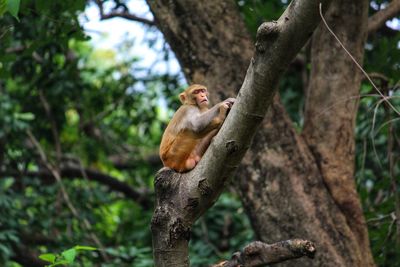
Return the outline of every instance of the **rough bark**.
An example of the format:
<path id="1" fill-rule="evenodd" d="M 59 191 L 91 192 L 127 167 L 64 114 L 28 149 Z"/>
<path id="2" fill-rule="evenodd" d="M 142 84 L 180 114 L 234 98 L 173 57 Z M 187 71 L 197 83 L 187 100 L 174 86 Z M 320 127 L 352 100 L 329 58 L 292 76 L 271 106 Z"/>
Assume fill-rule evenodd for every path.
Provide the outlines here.
<path id="1" fill-rule="evenodd" d="M 247 211 L 260 239 L 266 242 L 272 242 L 297 237 L 305 238 L 314 241 L 319 252 L 313 261 L 299 260 L 289 262 L 284 266 L 362 266 L 360 256 L 349 252 L 358 246 L 346 222 L 345 218 L 329 196 L 317 166 L 305 142 L 296 132 L 293 127 L 285 127 L 289 122 L 287 117 L 281 114 L 282 107 L 274 106 L 264 122 L 263 131 L 256 135 L 257 141 L 252 144 L 251 152 L 246 155 L 243 166 L 240 170 L 240 192 Z"/>
<path id="2" fill-rule="evenodd" d="M 372 16 L 369 18 L 368 23 L 368 32 L 371 34 L 375 32 L 379 29 L 385 25 L 386 21 L 394 17 L 400 13 L 400 0 L 394 0 L 390 2 L 390 4 L 385 8 L 377 12 Z"/>
<path id="3" fill-rule="evenodd" d="M 213 92 L 211 96 L 215 100 L 219 100 L 236 95 L 243 81 L 253 53 L 253 43 L 243 21 L 230 14 L 238 14 L 234 1 L 147 1 L 155 17 L 157 25 L 175 53 L 189 83 L 201 83 L 209 86 L 209 90 Z"/>
<path id="4" fill-rule="evenodd" d="M 298 237 L 309 239 L 315 242 L 318 252 L 314 261 L 302 260 L 290 261 L 286 266 L 370 266 L 371 252 L 368 247 L 360 246 L 344 215 L 333 200 L 325 184 L 316 160 L 303 138 L 294 129 L 288 116 L 277 97 L 276 97 L 253 142 L 235 178 L 236 184 L 259 239 L 268 243 Z M 236 89 L 240 87 L 252 53 L 253 45 L 237 10 L 231 1 L 163 1 L 148 1 L 159 26 L 181 64 L 189 82 L 198 82 L 207 85 L 212 92 L 214 89 L 213 100 L 233 95 Z M 259 103 L 247 102 L 255 108 L 259 105 L 267 105 L 263 97 Z M 305 24 L 299 31 L 308 30 L 310 36 L 312 31 Z M 237 121 L 227 122 L 232 124 L 244 126 Z M 293 1 L 293 6 L 306 1 Z M 210 161 L 210 168 L 219 168 Z M 278 55 L 279 59 L 284 61 L 288 58 Z M 268 58 L 278 56 L 266 53 Z M 291 48 L 283 46 L 283 52 Z M 222 144 L 213 144 L 218 148 Z M 282 72 L 283 68 L 275 71 Z M 345 6 L 349 3 L 341 3 Z M 246 133 L 252 133 L 252 129 Z"/>
<path id="5" fill-rule="evenodd" d="M 252 59 L 242 86 L 235 103 L 219 133 L 214 139 L 203 158 L 194 170 L 186 174 L 176 174 L 165 169 L 158 175 L 155 183 L 156 193 L 156 207 L 152 222 L 153 246 L 156 266 L 188 266 L 188 234 L 193 223 L 201 215 L 213 204 L 220 194 L 227 179 L 233 174 L 248 148 L 253 136 L 272 102 L 278 82 L 284 71 L 308 39 L 320 20 L 318 13 L 318 1 L 293 1 L 282 15 L 278 21 L 262 24 L 258 29 L 255 53 Z M 158 25 L 166 25 L 160 19 L 170 23 L 166 28 L 161 27 L 174 48 L 172 37 L 185 36 L 180 30 L 185 28 L 190 19 L 177 25 L 171 22 L 171 18 L 188 15 L 185 10 L 188 6 L 201 7 L 197 2 L 177 1 L 149 1 L 149 5 L 156 15 L 159 9 L 162 15 L 158 17 Z M 226 11 L 229 2 L 219 2 L 213 5 L 213 10 Z M 208 37 L 206 33 L 213 27 L 199 28 L 204 31 L 196 31 L 196 36 Z M 201 79 L 201 73 L 187 74 L 195 80 Z M 197 29 L 194 25 L 199 25 L 197 20 L 190 29 Z M 322 1 L 325 6 L 330 1 Z M 199 12 L 193 12 L 189 14 L 202 14 Z M 212 25 L 212 22 L 201 25 Z M 236 127 L 237 123 L 243 127 Z M 180 60 L 185 60 L 184 55 Z"/>
<path id="6" fill-rule="evenodd" d="M 311 242 L 299 239 L 284 241 L 270 245 L 259 241 L 253 242 L 246 246 L 243 251 L 237 252 L 233 255 L 231 260 L 222 262 L 212 267 L 233 267 L 244 266 L 249 267 L 264 266 L 268 264 L 273 264 L 305 256 L 313 258 L 316 252 L 315 245 Z"/>
<path id="7" fill-rule="evenodd" d="M 356 188 L 354 178 L 355 138 L 354 130 L 358 104 L 358 98 L 362 75 L 360 71 L 343 49 L 324 25 L 320 25 L 313 37 L 312 43 L 311 62 L 312 66 L 305 111 L 305 122 L 303 136 L 311 150 L 328 190 L 336 204 L 344 215 L 354 235 L 354 239 L 358 242 L 359 253 L 367 266 L 371 265 L 373 261 L 369 253 L 364 254 L 369 248 L 369 242 L 367 229 L 359 197 Z M 362 64 L 364 45 L 367 34 L 368 6 L 370 1 L 364 0 L 357 0 L 350 2 L 342 0 L 333 2 L 326 16 L 327 22 L 356 60 Z"/>

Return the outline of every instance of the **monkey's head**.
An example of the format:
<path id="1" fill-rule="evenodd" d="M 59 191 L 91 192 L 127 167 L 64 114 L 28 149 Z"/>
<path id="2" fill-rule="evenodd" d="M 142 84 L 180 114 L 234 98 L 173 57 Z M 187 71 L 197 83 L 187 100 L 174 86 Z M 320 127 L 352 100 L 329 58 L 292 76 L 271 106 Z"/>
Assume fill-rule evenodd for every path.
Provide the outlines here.
<path id="1" fill-rule="evenodd" d="M 208 95 L 208 91 L 206 87 L 202 85 L 196 84 L 192 84 L 194 85 L 189 86 L 184 92 L 179 95 L 180 100 L 185 106 L 185 104 L 190 105 L 197 105 L 200 109 L 205 108 L 207 108 L 209 104 Z"/>

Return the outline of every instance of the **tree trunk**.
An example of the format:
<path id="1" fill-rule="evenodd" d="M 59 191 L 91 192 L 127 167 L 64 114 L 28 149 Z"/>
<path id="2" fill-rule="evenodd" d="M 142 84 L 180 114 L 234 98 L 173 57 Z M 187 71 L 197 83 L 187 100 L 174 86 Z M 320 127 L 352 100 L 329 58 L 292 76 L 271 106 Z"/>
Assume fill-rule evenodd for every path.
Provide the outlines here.
<path id="1" fill-rule="evenodd" d="M 364 261 L 364 266 L 369 266 L 373 262 L 370 254 L 363 254 L 370 249 L 367 229 L 354 179 L 355 141 L 354 129 L 358 106 L 362 73 L 323 24 L 315 32 L 312 42 L 312 65 L 310 83 L 308 91 L 305 113 L 305 122 L 303 137 L 310 148 L 326 186 L 331 196 L 340 210 L 344 215 L 358 245 L 359 254 Z M 326 15 L 328 23 L 349 51 L 360 64 L 362 64 L 365 42 L 367 34 L 368 9 L 369 1 L 365 0 L 345 1 L 335 1 Z"/>
<path id="2" fill-rule="evenodd" d="M 337 203 L 325 181 L 325 177 L 319 162 L 303 137 L 297 134 L 277 96 L 270 109 L 234 179 L 257 236 L 263 241 L 270 243 L 297 237 L 314 241 L 318 252 L 314 260 L 303 259 L 289 262 L 286 266 L 373 266 L 371 252 L 365 238 L 366 229 L 365 224 L 359 224 L 356 230 Z M 253 47 L 251 39 L 236 7 L 232 1 L 161 1 L 148 1 L 148 2 L 160 28 L 177 57 L 189 82 L 203 83 L 208 86 L 213 95 L 213 100 L 234 96 L 241 84 L 252 55 Z M 340 1 L 344 11 L 349 7 L 353 12 L 355 4 L 348 1 Z M 355 35 L 356 43 L 362 48 L 363 36 Z M 357 217 L 363 219 L 360 206 L 354 205 L 357 210 Z M 357 20 L 360 25 L 364 23 L 359 15 L 352 20 Z M 324 125 L 326 119 L 322 116 L 319 124 Z M 341 18 L 342 14 L 335 12 L 332 16 Z M 294 7 L 303 1 L 293 1 Z M 358 87 L 360 82 L 356 82 L 350 86 Z M 348 158 L 352 165 L 354 156 Z M 362 15 L 366 7 L 362 5 Z M 338 72 L 339 77 L 344 73 Z"/>

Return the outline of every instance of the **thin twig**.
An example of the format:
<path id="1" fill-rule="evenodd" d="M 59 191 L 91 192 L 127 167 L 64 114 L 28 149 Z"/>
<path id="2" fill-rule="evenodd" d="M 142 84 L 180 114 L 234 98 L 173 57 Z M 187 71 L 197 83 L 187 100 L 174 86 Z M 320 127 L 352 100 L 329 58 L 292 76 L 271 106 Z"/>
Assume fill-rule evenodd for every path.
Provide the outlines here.
<path id="1" fill-rule="evenodd" d="M 392 109 L 396 113 L 400 116 L 400 111 L 397 110 L 391 103 L 388 99 L 390 99 L 388 97 L 383 94 L 375 84 L 367 73 L 347 49 L 337 36 L 329 26 L 326 21 L 322 13 L 322 3 L 320 3 L 319 6 L 320 16 L 324 24 L 328 30 L 334 37 L 337 40 L 340 45 L 352 60 L 365 76 L 374 88 L 382 98 Z"/>
<path id="2" fill-rule="evenodd" d="M 73 205 L 64 185 L 59 171 L 48 161 L 45 153 L 38 141 L 35 137 L 30 130 L 26 130 L 27 134 L 29 138 L 36 148 L 38 152 L 43 163 L 46 167 L 52 174 L 56 180 L 60 187 L 61 193 L 64 200 L 73 215 L 78 221 L 83 220 L 83 226 L 89 231 L 89 235 L 92 239 L 95 244 L 100 248 L 99 251 L 105 261 L 110 260 L 105 252 L 104 247 L 96 235 L 93 233 L 91 225 L 86 218 L 81 219 L 77 210 L 74 205 Z"/>
<path id="3" fill-rule="evenodd" d="M 357 182 L 357 185 L 361 184 L 360 183 L 359 181 L 364 177 L 365 173 L 365 165 L 367 154 L 367 139 L 365 138 L 363 138 L 363 150 L 362 161 L 361 166 L 360 175 Z"/>
<path id="4" fill-rule="evenodd" d="M 94 1 L 99 8 L 100 18 L 102 20 L 114 18 L 116 17 L 120 17 L 125 19 L 142 23 L 151 26 L 155 26 L 155 22 L 151 20 L 144 18 L 138 16 L 127 11 L 120 12 L 116 11 L 110 11 L 112 12 L 106 14 L 104 11 L 103 1 L 99 0 Z"/>
<path id="5" fill-rule="evenodd" d="M 11 25 L 3 27 L 4 31 L 0 34 L 0 39 L 2 39 L 8 32 L 12 31 L 14 27 L 13 25 Z"/>
<path id="6" fill-rule="evenodd" d="M 324 109 L 318 113 L 317 112 L 316 117 L 322 116 L 325 113 L 333 108 L 338 105 L 343 104 L 343 102 L 351 101 L 351 100 L 364 98 L 367 97 L 381 97 L 377 94 L 360 94 L 358 95 L 351 96 L 349 97 L 345 97 L 338 100 L 336 102 L 329 106 Z"/>
<path id="7" fill-rule="evenodd" d="M 392 109 L 396 114 L 400 116 L 400 112 L 395 108 L 389 100 L 391 97 L 388 95 L 384 95 L 381 91 L 375 84 L 371 78 L 367 73 L 347 49 L 337 36 L 329 26 L 324 17 L 322 13 L 322 3 L 320 3 L 319 8 L 320 16 L 324 24 L 328 30 L 334 37 L 343 49 L 351 59 L 361 71 L 368 80 L 373 87 L 378 93 L 382 99 L 378 103 L 376 106 L 373 118 L 373 122 L 372 133 L 374 132 L 377 110 L 380 104 L 384 102 L 388 105 L 385 107 Z M 392 228 L 394 224 L 398 219 L 400 215 L 400 200 L 399 196 L 397 192 L 397 184 L 394 175 L 393 145 L 393 120 L 389 117 L 388 123 L 389 123 L 388 151 L 389 169 L 391 183 L 394 194 L 396 207 L 395 212 L 396 214 L 389 228 L 389 232 L 384 242 L 386 242 L 391 234 Z M 395 15 L 400 9 L 400 2 L 397 0 L 390 3 L 389 7 L 381 12 L 377 13 L 376 19 L 374 21 L 378 24 L 382 24 L 389 18 Z M 397 243 L 400 244 L 400 223 L 397 221 L 397 233 L 396 235 Z M 380 166 L 382 167 L 381 163 L 377 154 L 375 146 L 374 139 L 372 138 L 374 152 L 378 160 Z M 389 80 L 385 77 L 378 77 L 386 82 Z M 377 28 L 379 26 L 373 25 Z"/>
<path id="8" fill-rule="evenodd" d="M 383 123 L 374 133 L 375 133 L 374 136 L 376 136 L 379 131 L 387 125 L 391 123 L 393 123 L 397 121 L 400 121 L 400 117 L 398 118 L 391 119 Z"/>
<path id="9" fill-rule="evenodd" d="M 374 218 L 367 220 L 367 224 L 373 223 L 375 222 L 379 222 L 388 218 L 392 216 L 392 213 L 389 213 L 389 214 L 376 218 Z"/>
<path id="10" fill-rule="evenodd" d="M 40 88 L 38 91 L 40 100 L 45 110 L 47 116 L 51 125 L 51 129 L 55 145 L 56 151 L 57 161 L 60 162 L 62 153 L 60 139 L 59 141 L 59 136 L 57 127 L 56 122 L 52 114 L 51 108 L 49 103 L 44 95 L 43 91 Z"/>
<path id="11" fill-rule="evenodd" d="M 383 102 L 385 100 L 381 99 L 376 105 L 374 111 L 373 119 L 372 122 L 371 137 L 372 145 L 374 153 L 375 156 L 377 160 L 380 167 L 381 168 L 383 169 L 383 166 L 376 150 L 375 139 L 375 134 L 374 136 L 376 120 L 377 111 L 379 107 Z"/>
<path id="12" fill-rule="evenodd" d="M 388 120 L 389 125 L 388 138 L 388 143 L 387 148 L 389 167 L 389 174 L 391 183 L 392 191 L 395 201 L 395 205 L 396 229 L 396 241 L 397 245 L 400 245 L 400 227 L 399 229 L 400 224 L 398 218 L 400 218 L 400 198 L 399 198 L 397 182 L 395 178 L 394 159 L 394 138 L 393 121 L 391 118 L 391 114 L 387 111 L 389 122 Z"/>
<path id="13" fill-rule="evenodd" d="M 208 245 L 214 252 L 219 258 L 221 258 L 223 257 L 223 253 L 221 253 L 217 247 L 211 242 L 209 238 L 207 225 L 205 220 L 206 219 L 202 218 L 200 220 L 201 227 L 203 234 L 203 241 L 208 244 Z"/>
<path id="14" fill-rule="evenodd" d="M 391 215 L 392 220 L 389 226 L 387 235 L 386 236 L 381 246 L 382 248 L 383 251 L 386 246 L 383 245 L 389 240 L 389 239 L 392 234 L 393 227 L 397 219 L 394 213 L 393 212 L 389 215 Z"/>
<path id="15" fill-rule="evenodd" d="M 380 82 L 388 83 L 390 79 L 388 77 L 381 73 L 373 72 L 368 75 L 373 79 L 378 79 L 382 81 Z"/>

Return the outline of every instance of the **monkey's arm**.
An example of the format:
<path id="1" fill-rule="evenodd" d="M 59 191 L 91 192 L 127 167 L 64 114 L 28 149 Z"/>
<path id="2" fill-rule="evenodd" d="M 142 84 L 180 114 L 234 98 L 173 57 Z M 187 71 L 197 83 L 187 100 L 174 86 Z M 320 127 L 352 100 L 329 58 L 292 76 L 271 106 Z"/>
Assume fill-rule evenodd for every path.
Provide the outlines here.
<path id="1" fill-rule="evenodd" d="M 204 131 L 211 125 L 213 120 L 219 115 L 219 106 L 218 104 L 206 111 L 201 113 L 197 110 L 196 114 L 194 114 L 189 118 L 188 122 L 190 126 L 191 130 L 193 130 L 195 133 L 199 133 Z"/>
<path id="2" fill-rule="evenodd" d="M 224 101 L 217 104 L 210 109 L 204 112 L 201 112 L 197 109 L 191 109 L 191 112 L 195 113 L 188 117 L 188 123 L 193 131 L 197 133 L 206 134 L 212 130 L 220 126 L 224 120 L 226 116 L 227 111 L 233 104 L 235 100 L 234 98 L 229 98 Z"/>

